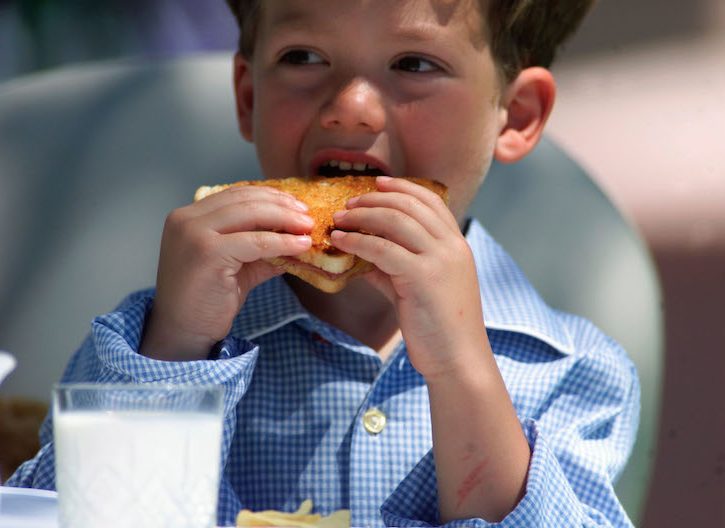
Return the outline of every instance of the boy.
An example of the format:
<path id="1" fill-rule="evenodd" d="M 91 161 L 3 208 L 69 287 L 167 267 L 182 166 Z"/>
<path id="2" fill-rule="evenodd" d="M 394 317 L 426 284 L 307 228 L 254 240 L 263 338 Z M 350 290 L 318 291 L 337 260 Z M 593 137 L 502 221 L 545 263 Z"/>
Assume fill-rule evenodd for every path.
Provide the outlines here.
<path id="1" fill-rule="evenodd" d="M 313 175 L 330 162 L 383 172 L 377 191 L 352 200 L 335 218 L 334 245 L 373 263 L 376 269 L 335 295 L 323 294 L 260 260 L 299 254 L 311 247 L 306 207 L 290 196 L 261 186 L 231 189 L 171 212 L 164 227 L 156 290 L 133 294 L 114 312 L 96 319 L 90 336 L 68 366 L 64 381 L 219 383 L 227 388 L 219 523 L 231 525 L 239 508 L 292 510 L 309 496 L 321 512 L 350 507 L 353 526 L 425 526 L 443 524 L 474 526 L 630 526 L 610 483 L 622 467 L 634 439 L 638 413 L 638 384 L 634 368 L 622 351 L 585 321 L 547 309 L 503 251 L 465 213 L 494 157 L 506 163 L 522 158 L 536 145 L 554 102 L 555 87 L 548 67 L 556 47 L 586 13 L 589 1 L 518 2 L 462 0 L 241 0 L 230 2 L 242 29 L 241 50 L 235 58 L 234 80 L 240 133 L 255 144 L 264 175 L 275 178 Z M 53 450 L 48 422 L 41 451 L 13 475 L 12 485 L 53 487 Z M 439 180 L 449 188 L 449 207 L 430 191 L 395 176 L 413 176 Z"/>

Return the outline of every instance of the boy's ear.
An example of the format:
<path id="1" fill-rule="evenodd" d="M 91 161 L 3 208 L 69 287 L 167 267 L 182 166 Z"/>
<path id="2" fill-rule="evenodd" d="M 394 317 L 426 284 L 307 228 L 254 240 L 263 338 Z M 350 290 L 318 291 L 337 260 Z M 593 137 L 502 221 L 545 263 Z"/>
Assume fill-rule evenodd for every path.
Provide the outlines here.
<path id="1" fill-rule="evenodd" d="M 254 100 L 251 65 L 240 53 L 236 53 L 234 59 L 234 88 L 236 104 L 236 110 L 239 129 L 242 136 L 249 142 L 253 142 L 253 104 Z"/>
<path id="2" fill-rule="evenodd" d="M 494 151 L 494 156 L 497 161 L 504 163 L 512 163 L 518 161 L 530 152 L 538 143 L 555 101 L 556 87 L 553 76 L 549 70 L 539 67 L 531 67 L 523 70 L 506 88 L 502 97 L 502 105 L 505 115 L 505 123 L 498 136 Z"/>

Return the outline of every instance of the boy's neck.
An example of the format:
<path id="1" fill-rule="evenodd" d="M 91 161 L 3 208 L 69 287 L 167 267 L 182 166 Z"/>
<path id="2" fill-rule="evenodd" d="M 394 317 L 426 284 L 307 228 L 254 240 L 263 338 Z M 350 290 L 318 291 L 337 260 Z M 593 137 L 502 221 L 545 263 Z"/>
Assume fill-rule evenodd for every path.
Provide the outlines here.
<path id="1" fill-rule="evenodd" d="M 397 320 L 393 305 L 379 292 L 364 280 L 354 280 L 342 291 L 336 294 L 327 294 L 294 277 L 287 275 L 287 281 L 304 307 L 318 318 L 338 328 L 378 352 L 383 360 L 387 358 L 401 339 Z"/>

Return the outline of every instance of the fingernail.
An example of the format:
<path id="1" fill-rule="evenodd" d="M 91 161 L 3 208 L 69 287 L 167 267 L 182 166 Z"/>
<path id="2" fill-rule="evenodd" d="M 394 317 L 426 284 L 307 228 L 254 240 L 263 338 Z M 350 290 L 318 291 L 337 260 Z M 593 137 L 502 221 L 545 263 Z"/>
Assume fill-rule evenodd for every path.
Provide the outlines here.
<path id="1" fill-rule="evenodd" d="M 348 200 L 346 205 L 348 206 L 346 207 L 353 207 L 357 204 L 359 200 L 359 196 L 357 197 L 353 197 Z"/>
<path id="2" fill-rule="evenodd" d="M 333 214 L 333 220 L 334 222 L 338 222 L 340 220 L 346 215 L 346 211 L 339 211 Z"/>
<path id="3" fill-rule="evenodd" d="M 307 235 L 300 235 L 302 236 L 297 236 L 295 239 L 295 243 L 303 247 L 307 247 L 311 245 L 311 237 Z"/>
<path id="4" fill-rule="evenodd" d="M 297 209 L 301 211 L 305 212 L 309 210 L 309 208 L 305 203 L 298 200 L 293 201 L 293 206 Z"/>
<path id="5" fill-rule="evenodd" d="M 389 176 L 378 176 L 377 179 L 378 182 L 385 183 L 391 181 L 393 178 Z"/>

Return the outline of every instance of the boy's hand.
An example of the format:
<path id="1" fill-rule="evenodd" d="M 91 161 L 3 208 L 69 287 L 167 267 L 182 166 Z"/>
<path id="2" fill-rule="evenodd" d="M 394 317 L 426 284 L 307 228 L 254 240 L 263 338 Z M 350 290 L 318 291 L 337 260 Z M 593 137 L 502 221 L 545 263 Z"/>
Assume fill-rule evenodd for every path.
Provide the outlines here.
<path id="1" fill-rule="evenodd" d="M 474 259 L 454 217 L 439 197 L 425 188 L 401 179 L 379 178 L 378 192 L 367 194 L 349 204 L 348 210 L 336 217 L 339 228 L 356 232 L 333 231 L 332 238 L 336 246 L 375 264 L 377 268 L 366 277 L 394 303 L 411 363 L 425 379 L 428 388 L 440 516 L 443 521 L 480 517 L 501 520 L 511 511 L 523 496 L 530 457 L 530 450 L 486 336 Z"/>
<path id="2" fill-rule="evenodd" d="M 480 353 L 485 342 L 485 331 L 475 265 L 471 251 L 451 211 L 436 194 L 423 187 L 402 179 L 382 177 L 378 179 L 378 191 L 350 200 L 347 211 L 336 213 L 335 222 L 342 231 L 332 232 L 333 244 L 341 250 L 355 254 L 375 265 L 377 269 L 365 277 L 395 304 L 401 330 L 406 341 L 410 359 L 416 369 L 429 381 L 454 372 L 463 372 L 473 364 L 466 352 Z"/>
<path id="3" fill-rule="evenodd" d="M 167 217 L 162 237 L 155 298 L 140 349 L 141 354 L 158 359 L 173 360 L 206 359 L 213 345 L 227 335 L 233 321 L 251 289 L 283 271 L 259 260 L 263 258 L 298 255 L 311 247 L 311 238 L 305 235 L 312 228 L 313 220 L 305 212 L 308 208 L 290 195 L 268 187 L 241 186 L 231 188 L 171 212 Z"/>

